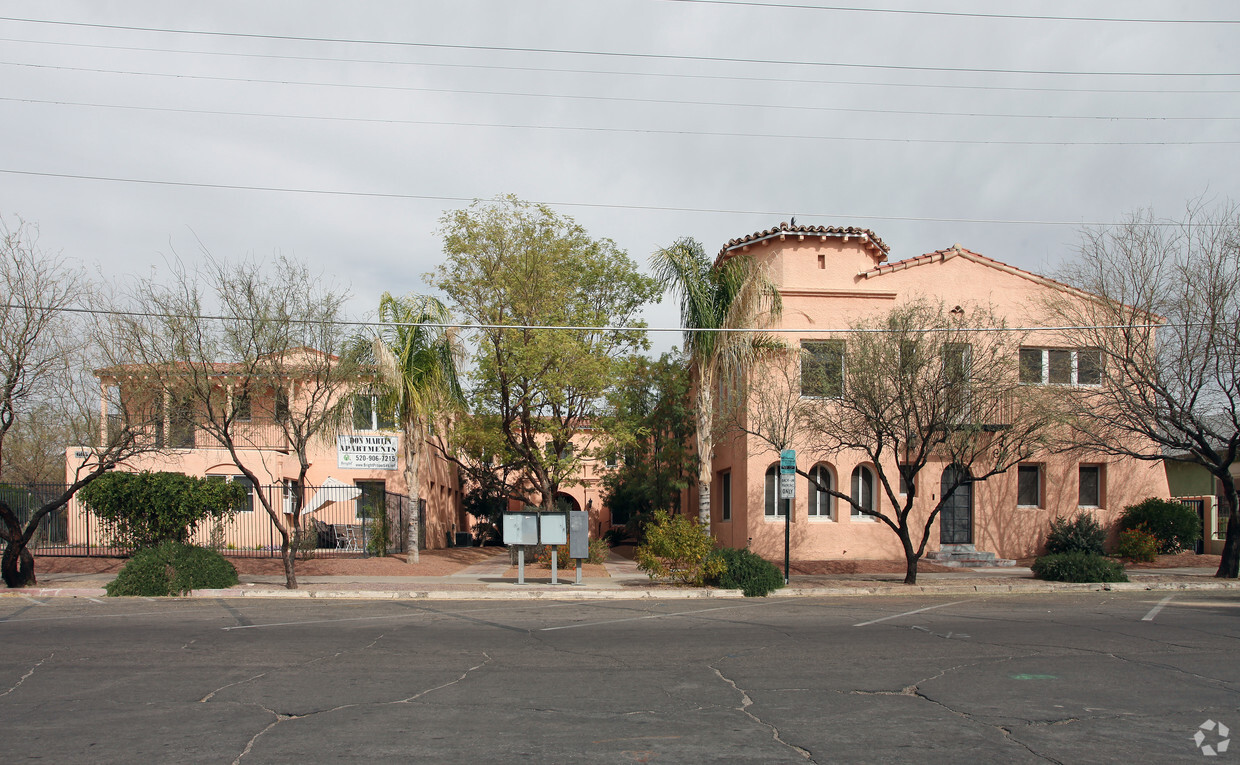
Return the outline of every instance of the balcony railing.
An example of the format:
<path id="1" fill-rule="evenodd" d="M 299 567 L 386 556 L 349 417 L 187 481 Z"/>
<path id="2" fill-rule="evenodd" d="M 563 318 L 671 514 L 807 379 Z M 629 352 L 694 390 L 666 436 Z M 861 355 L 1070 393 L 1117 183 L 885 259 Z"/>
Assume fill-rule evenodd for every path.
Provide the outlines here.
<path id="1" fill-rule="evenodd" d="M 223 448 L 219 440 L 209 431 L 196 422 L 180 420 L 165 420 L 138 427 L 144 437 L 153 445 L 160 448 L 185 449 L 214 449 Z M 288 440 L 280 424 L 272 420 L 256 420 L 235 422 L 230 425 L 230 432 L 235 446 L 240 449 L 262 449 L 286 452 L 290 449 Z M 116 433 L 127 424 L 123 415 L 109 415 L 106 422 L 110 433 Z"/>

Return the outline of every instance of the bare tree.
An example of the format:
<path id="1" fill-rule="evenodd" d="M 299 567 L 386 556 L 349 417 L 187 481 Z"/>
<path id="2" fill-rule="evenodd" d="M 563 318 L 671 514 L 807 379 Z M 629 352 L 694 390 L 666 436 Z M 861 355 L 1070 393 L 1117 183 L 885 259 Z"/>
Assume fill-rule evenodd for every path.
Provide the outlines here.
<path id="1" fill-rule="evenodd" d="M 1041 449 L 1055 419 L 1036 388 L 1020 385 L 1015 361 L 1020 338 L 986 307 L 947 309 L 943 303 L 917 298 L 876 319 L 856 324 L 845 339 L 806 340 L 800 350 L 788 350 L 783 361 L 759 367 L 750 377 L 744 410 L 735 425 L 776 451 L 802 444 L 809 454 L 824 458 L 840 452 L 862 452 L 875 471 L 885 501 L 870 501 L 872 494 L 848 492 L 818 482 L 814 475 L 799 470 L 818 490 L 836 497 L 857 512 L 876 518 L 897 534 L 907 562 L 905 583 L 913 584 L 936 518 L 958 488 L 1003 473 Z M 918 499 L 919 476 L 931 463 L 949 472 L 940 497 L 927 513 Z"/>
<path id="2" fill-rule="evenodd" d="M 88 294 L 86 277 L 58 256 L 41 252 L 37 246 L 37 230 L 21 221 L 14 228 L 2 227 L 0 290 L 6 293 L 0 315 L 0 445 L 9 433 L 32 435 L 51 422 L 56 425 L 44 434 L 57 448 L 53 450 L 23 438 L 33 456 L 23 460 L 23 470 L 42 462 L 41 474 L 49 469 L 46 461 L 53 453 L 59 456 L 56 475 L 69 478 L 68 483 L 23 518 L 0 501 L 0 536 L 6 543 L 0 559 L 0 575 L 10 588 L 36 584 L 34 562 L 28 548 L 46 517 L 64 507 L 77 491 L 124 460 L 158 447 L 148 435 L 152 412 L 136 404 L 106 427 L 101 420 L 99 387 L 90 372 L 99 361 L 104 342 L 90 322 L 76 320 L 70 311 Z M 8 449 L 0 449 L 0 470 L 8 477 L 21 472 L 12 470 L 13 456 Z M 66 457 L 65 444 L 74 446 Z"/>
<path id="3" fill-rule="evenodd" d="M 1169 460 L 1202 466 L 1217 479 L 1232 515 L 1217 576 L 1231 578 L 1240 576 L 1240 523 L 1236 523 L 1237 489 L 1231 470 L 1240 450 L 1240 208 L 1228 201 L 1211 208 L 1196 199 L 1180 220 L 1162 220 L 1149 211 L 1135 212 L 1117 226 L 1085 230 L 1078 255 L 1059 275 L 1063 280 L 1098 297 L 1089 301 L 1058 299 L 1049 306 L 1058 323 L 1074 328 L 1064 333 L 1074 345 L 1098 350 L 1101 384 L 1067 400 L 1076 443 L 1103 453 L 1149 461 Z"/>
<path id="4" fill-rule="evenodd" d="M 0 479 L 7 464 L 4 452 L 5 438 L 23 411 L 27 413 L 47 397 L 63 367 L 63 360 L 71 353 L 75 335 L 64 310 L 74 305 L 84 290 L 85 282 L 80 271 L 68 265 L 62 257 L 38 249 L 38 228 L 19 220 L 11 227 L 0 218 L 0 294 L 4 295 L 4 304 L 0 306 Z"/>
<path id="5" fill-rule="evenodd" d="M 339 320 L 347 294 L 329 288 L 303 265 L 281 255 L 267 268 L 254 262 L 228 263 L 208 256 L 198 273 L 175 266 L 168 286 L 148 279 L 135 288 L 130 298 L 143 309 L 118 317 L 115 326 L 122 339 L 117 344 L 116 370 L 132 369 L 150 394 L 167 403 L 169 428 L 181 425 L 196 445 L 197 430 L 227 451 L 235 467 L 257 488 L 264 485 L 255 466 L 261 464 L 267 476 L 278 474 L 266 461 L 285 449 L 298 459 L 298 476 L 290 487 L 291 505 L 287 507 L 262 490 L 254 492 L 279 532 L 287 588 L 296 589 L 295 555 L 301 532 L 302 489 L 310 466 L 309 453 L 312 441 L 333 436 L 341 407 L 347 405 L 346 393 L 357 381 L 357 368 L 345 351 L 349 340 Z"/>

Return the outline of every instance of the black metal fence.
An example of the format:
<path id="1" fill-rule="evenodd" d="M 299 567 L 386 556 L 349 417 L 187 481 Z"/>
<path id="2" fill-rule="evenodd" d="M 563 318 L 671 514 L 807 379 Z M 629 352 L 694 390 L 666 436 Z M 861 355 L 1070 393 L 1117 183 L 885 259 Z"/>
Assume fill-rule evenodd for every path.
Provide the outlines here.
<path id="1" fill-rule="evenodd" d="M 384 491 L 370 492 L 346 484 L 318 487 L 303 487 L 300 532 L 294 542 L 301 557 L 382 555 L 406 552 L 408 523 L 412 504 L 407 496 Z M 264 507 L 259 492 L 290 522 L 295 495 L 287 485 L 251 487 L 246 499 L 231 517 L 218 521 L 204 521 L 191 536 L 191 543 L 237 557 L 280 557 L 282 538 L 279 530 Z M 132 551 L 118 536 L 114 526 L 94 515 L 76 496 L 44 517 L 29 547 L 34 554 L 49 556 L 128 556 Z M 0 498 L 14 511 L 23 528 L 33 513 L 65 492 L 64 484 L 18 486 L 0 486 Z M 421 526 L 426 522 L 419 512 Z"/>

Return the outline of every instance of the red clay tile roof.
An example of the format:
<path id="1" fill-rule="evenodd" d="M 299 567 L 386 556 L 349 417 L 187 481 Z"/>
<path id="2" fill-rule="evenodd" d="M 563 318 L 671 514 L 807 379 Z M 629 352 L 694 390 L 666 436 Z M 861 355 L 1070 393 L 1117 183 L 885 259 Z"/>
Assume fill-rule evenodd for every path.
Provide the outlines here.
<path id="1" fill-rule="evenodd" d="M 857 236 L 879 248 L 884 260 L 890 248 L 871 230 L 857 227 L 819 226 L 800 225 L 782 221 L 778 226 L 742 237 L 730 240 L 719 252 L 716 262 L 721 261 L 731 250 L 772 238 L 789 234 L 846 237 Z"/>
<path id="2" fill-rule="evenodd" d="M 1042 275 L 1019 268 L 969 250 L 957 243 L 950 247 L 910 258 L 877 266 L 862 273 L 865 277 L 876 276 L 934 262 L 941 262 L 957 256 L 962 256 L 972 261 L 1014 274 L 1021 277 L 1079 294 L 1086 294 L 1079 289 Z"/>

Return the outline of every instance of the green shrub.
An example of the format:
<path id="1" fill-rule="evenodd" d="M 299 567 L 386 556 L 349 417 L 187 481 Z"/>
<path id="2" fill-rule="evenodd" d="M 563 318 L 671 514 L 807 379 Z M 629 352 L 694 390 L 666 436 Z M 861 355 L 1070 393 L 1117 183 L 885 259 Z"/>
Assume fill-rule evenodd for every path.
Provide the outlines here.
<path id="1" fill-rule="evenodd" d="M 1201 534 L 1201 522 L 1195 511 L 1184 505 L 1155 498 L 1149 498 L 1139 503 L 1125 508 L 1119 522 L 1119 529 L 1126 530 L 1143 527 L 1158 539 L 1158 553 L 1176 553 L 1186 549 L 1191 549 Z"/>
<path id="2" fill-rule="evenodd" d="M 661 510 L 655 512 L 645 527 L 645 542 L 635 549 L 635 560 L 639 569 L 645 572 L 652 579 L 664 579 L 683 584 L 702 586 L 707 579 L 717 577 L 725 570 L 724 560 L 711 556 L 715 541 L 701 526 L 682 515 L 671 515 Z"/>
<path id="3" fill-rule="evenodd" d="M 1052 520 L 1046 543 L 1046 552 L 1051 555 L 1072 552 L 1081 552 L 1099 555 L 1103 555 L 1106 532 L 1093 515 L 1087 512 L 1079 512 L 1075 517 L 1060 517 Z"/>
<path id="4" fill-rule="evenodd" d="M 223 521 L 234 515 L 246 497 L 246 489 L 239 483 L 188 476 L 180 473 L 142 471 L 138 473 L 108 472 L 80 490 L 79 497 L 92 513 L 108 523 L 116 541 L 122 546 L 138 548 L 153 547 L 169 540 L 187 542 L 199 523 L 209 519 Z"/>
<path id="5" fill-rule="evenodd" d="M 1137 528 L 1122 531 L 1119 535 L 1117 554 L 1121 557 L 1140 562 L 1147 562 L 1155 560 L 1158 552 L 1159 540 L 1142 526 Z"/>
<path id="6" fill-rule="evenodd" d="M 1037 558 L 1031 568 L 1036 578 L 1052 581 L 1073 582 L 1124 582 L 1128 581 L 1122 565 L 1117 561 L 1095 554 L 1077 551 L 1047 555 Z"/>
<path id="7" fill-rule="evenodd" d="M 716 577 L 711 580 L 714 585 L 727 589 L 741 589 L 745 597 L 763 597 L 785 585 L 783 575 L 775 565 L 747 549 L 722 548 L 714 552 L 713 556 L 723 562 L 725 569 Z"/>
<path id="8" fill-rule="evenodd" d="M 209 549 L 172 542 L 166 542 L 157 547 L 145 548 L 136 553 L 105 588 L 108 596 L 156 596 L 179 595 L 195 589 L 220 589 L 237 585 L 238 579 L 235 568 L 219 553 Z"/>
<path id="9" fill-rule="evenodd" d="M 589 556 L 584 562 L 594 564 L 601 564 L 605 562 L 610 548 L 603 539 L 589 539 Z M 557 567 L 565 569 L 576 565 L 569 555 L 569 545 L 560 545 L 556 547 L 557 554 Z M 535 551 L 534 561 L 538 563 L 549 565 L 550 559 L 550 546 L 538 546 Z"/>

